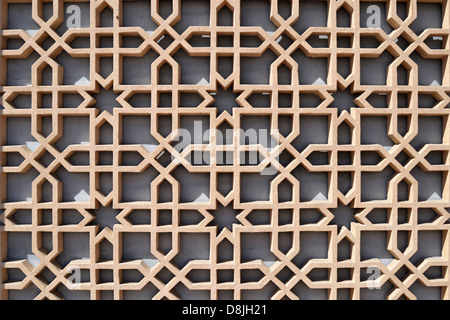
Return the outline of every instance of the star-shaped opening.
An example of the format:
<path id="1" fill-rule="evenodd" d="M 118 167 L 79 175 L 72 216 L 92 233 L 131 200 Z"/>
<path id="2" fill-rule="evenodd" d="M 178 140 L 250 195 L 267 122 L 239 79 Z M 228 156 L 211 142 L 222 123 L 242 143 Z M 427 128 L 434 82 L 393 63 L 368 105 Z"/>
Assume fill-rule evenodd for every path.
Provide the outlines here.
<path id="1" fill-rule="evenodd" d="M 92 95 L 96 102 L 92 107 L 95 108 L 99 109 L 101 114 L 103 111 L 107 111 L 111 114 L 113 114 L 113 109 L 116 108 L 123 108 L 117 100 L 119 94 L 115 93 L 112 89 L 108 90 L 101 88 L 99 93 L 95 94 Z"/>
<path id="2" fill-rule="evenodd" d="M 330 209 L 330 210 L 334 216 L 332 223 L 333 224 L 338 226 L 338 230 L 342 230 L 342 227 L 346 227 L 349 231 L 350 229 L 351 222 L 357 222 L 357 221 L 354 217 L 355 213 L 356 215 L 357 210 L 352 208 L 351 206 L 344 206 L 339 203 L 338 207 L 335 209 Z"/>
<path id="3" fill-rule="evenodd" d="M 337 108 L 339 114 L 344 110 L 350 113 L 350 108 L 355 108 L 359 107 L 354 103 L 354 100 L 359 96 L 352 93 L 351 94 L 350 88 L 347 88 L 343 90 L 338 89 L 338 90 L 332 95 L 334 100 L 332 102 L 329 107 L 333 108 Z"/>
<path id="4" fill-rule="evenodd" d="M 112 208 L 112 206 L 106 207 L 100 206 L 100 208 L 95 210 L 93 210 L 93 215 L 95 216 L 95 220 L 93 220 L 92 224 L 97 225 L 99 225 L 100 229 L 100 233 L 104 228 L 108 227 L 109 229 L 113 230 L 114 225 L 119 223 L 116 217 L 121 211 L 122 210 L 117 210 Z"/>
<path id="5" fill-rule="evenodd" d="M 241 107 L 236 100 L 239 97 L 240 93 L 235 93 L 233 90 L 232 85 L 228 90 L 224 90 L 222 87 L 218 86 L 217 91 L 211 94 L 215 101 L 210 106 L 218 109 L 218 115 L 225 111 L 232 115 L 233 108 Z"/>
<path id="6" fill-rule="evenodd" d="M 220 234 L 224 228 L 226 228 L 231 231 L 233 230 L 233 224 L 241 224 L 236 218 L 237 214 L 240 212 L 234 209 L 230 206 L 225 207 L 218 203 L 217 209 L 209 212 L 214 216 L 214 220 L 211 221 L 209 225 L 218 227 L 217 234 Z"/>

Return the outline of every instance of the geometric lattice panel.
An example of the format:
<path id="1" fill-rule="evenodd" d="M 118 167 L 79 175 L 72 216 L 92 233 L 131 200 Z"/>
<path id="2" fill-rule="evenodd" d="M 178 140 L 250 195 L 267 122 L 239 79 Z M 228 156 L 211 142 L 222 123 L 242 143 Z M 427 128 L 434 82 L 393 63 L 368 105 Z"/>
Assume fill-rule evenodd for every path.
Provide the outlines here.
<path id="1" fill-rule="evenodd" d="M 0 295 L 1 299 L 444 299 L 450 298 L 450 2 L 446 0 L 426 1 L 166 0 L 2 0 L 1 4 L 0 103 Z"/>

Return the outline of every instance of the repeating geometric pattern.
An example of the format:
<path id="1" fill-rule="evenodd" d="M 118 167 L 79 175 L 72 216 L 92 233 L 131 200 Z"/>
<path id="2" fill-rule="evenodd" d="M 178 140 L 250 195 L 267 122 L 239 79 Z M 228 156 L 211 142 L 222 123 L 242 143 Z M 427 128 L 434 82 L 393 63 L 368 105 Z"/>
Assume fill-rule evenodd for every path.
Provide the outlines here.
<path id="1" fill-rule="evenodd" d="M 447 0 L 398 2 L 389 0 L 376 2 L 344 0 L 312 1 L 188 0 L 91 0 L 79 1 L 5 0 L 1 2 L 0 212 L 1 298 L 14 299 L 20 293 L 34 299 L 186 299 L 190 298 L 209 299 L 417 299 L 425 292 L 426 297 L 450 298 L 450 118 L 450 5 Z M 179 129 L 188 129 L 201 121 L 203 139 L 188 141 L 182 150 L 177 148 Z M 367 28 L 367 6 L 373 4 L 381 7 L 381 28 Z M 267 136 L 247 141 L 240 130 L 255 129 L 262 122 L 269 131 Z M 424 14 L 427 4 L 441 11 L 441 21 L 426 19 Z M 328 18 L 305 27 L 301 20 L 313 18 L 317 8 Z M 78 12 L 69 6 L 80 8 L 81 26 L 68 28 Z M 379 289 L 371 289 L 371 275 L 378 270 Z M 440 76 L 428 80 L 428 71 L 438 65 Z M 245 162 L 251 152 L 259 154 L 257 163 Z M 232 129 L 225 142 L 216 133 Z M 81 275 L 81 284 L 70 282 L 78 271 Z M 190 157 L 200 153 L 204 161 L 199 164 Z M 384 78 L 370 74 L 375 68 Z M 263 139 L 277 141 L 272 147 Z M 325 189 L 316 186 L 323 181 Z"/>

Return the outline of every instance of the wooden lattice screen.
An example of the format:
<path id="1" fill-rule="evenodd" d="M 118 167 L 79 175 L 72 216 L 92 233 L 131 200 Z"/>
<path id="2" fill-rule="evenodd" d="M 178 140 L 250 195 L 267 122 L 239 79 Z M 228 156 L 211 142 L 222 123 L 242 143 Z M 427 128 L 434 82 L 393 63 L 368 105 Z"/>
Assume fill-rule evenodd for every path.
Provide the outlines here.
<path id="1" fill-rule="evenodd" d="M 1 0 L 0 131 L 0 292 L 2 299 L 138 299 L 311 299 L 450 298 L 450 154 L 450 5 L 448 1 L 411 1 L 167 0 Z M 195 135 L 181 146 L 180 130 Z"/>

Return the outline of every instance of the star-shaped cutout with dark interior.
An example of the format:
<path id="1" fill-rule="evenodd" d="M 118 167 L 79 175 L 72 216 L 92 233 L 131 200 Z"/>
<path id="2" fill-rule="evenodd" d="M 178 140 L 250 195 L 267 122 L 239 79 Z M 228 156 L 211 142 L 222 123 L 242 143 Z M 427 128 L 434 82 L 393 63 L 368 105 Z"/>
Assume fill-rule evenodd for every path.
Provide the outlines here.
<path id="1" fill-rule="evenodd" d="M 354 216 L 357 212 L 357 210 L 353 208 L 349 205 L 348 206 L 344 206 L 339 203 L 337 208 L 333 209 L 330 209 L 330 210 L 334 216 L 333 220 L 332 220 L 331 224 L 337 225 L 339 231 L 344 227 L 345 227 L 349 230 L 350 230 L 351 222 L 357 222 L 357 221 Z"/>
<path id="2" fill-rule="evenodd" d="M 95 103 L 92 106 L 92 108 L 98 108 L 101 114 L 103 111 L 107 111 L 111 114 L 113 114 L 113 109 L 116 108 L 123 108 L 117 100 L 120 94 L 115 93 L 112 89 L 107 90 L 102 87 L 99 93 L 97 93 L 91 94 L 94 99 L 95 99 Z"/>
<path id="3" fill-rule="evenodd" d="M 351 108 L 358 108 L 354 101 L 358 96 L 358 94 L 356 94 L 352 93 L 349 87 L 342 90 L 338 88 L 338 90 L 334 93 L 332 93 L 333 100 L 329 106 L 329 108 L 337 108 L 338 110 L 338 114 L 341 114 L 341 112 L 346 111 L 350 113 Z"/>
<path id="4" fill-rule="evenodd" d="M 240 224 L 236 217 L 240 212 L 237 210 L 233 209 L 232 205 L 225 207 L 219 203 L 216 210 L 208 210 L 214 218 L 210 223 L 209 226 L 217 226 L 217 234 L 221 234 L 222 230 L 226 228 L 231 231 L 233 230 L 233 224 Z"/>
<path id="5" fill-rule="evenodd" d="M 100 205 L 99 209 L 92 210 L 93 214 L 95 218 L 91 223 L 91 225 L 99 225 L 99 231 L 101 232 L 103 229 L 108 228 L 112 230 L 115 224 L 120 224 L 116 218 L 119 213 L 120 215 L 121 210 L 117 210 L 112 208 L 112 206 L 105 207 Z"/>
<path id="6" fill-rule="evenodd" d="M 231 115 L 233 112 L 233 108 L 239 108 L 240 106 L 236 100 L 240 94 L 233 91 L 233 86 L 230 86 L 227 90 L 223 89 L 219 84 L 216 92 L 210 93 L 213 98 L 214 98 L 214 102 L 209 107 L 214 107 L 218 110 L 217 114 L 218 116 L 225 111 Z"/>

